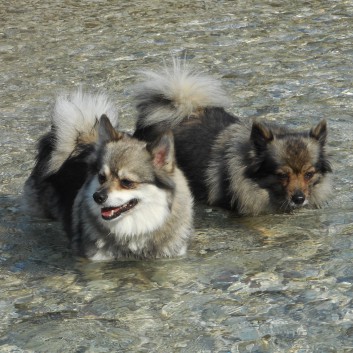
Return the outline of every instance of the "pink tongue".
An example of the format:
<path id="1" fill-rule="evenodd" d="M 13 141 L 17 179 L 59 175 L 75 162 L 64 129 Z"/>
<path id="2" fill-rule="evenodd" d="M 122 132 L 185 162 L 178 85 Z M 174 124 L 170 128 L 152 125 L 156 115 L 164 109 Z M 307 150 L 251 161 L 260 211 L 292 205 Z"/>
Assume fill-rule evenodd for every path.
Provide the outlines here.
<path id="1" fill-rule="evenodd" d="M 134 207 L 139 202 L 135 199 L 132 200 L 125 204 L 117 207 L 110 207 L 102 208 L 101 211 L 101 215 L 104 219 L 109 220 L 113 219 L 120 216 L 123 213 L 128 211 Z"/>
<path id="2" fill-rule="evenodd" d="M 119 212 L 120 207 L 115 207 L 117 208 L 107 208 L 101 209 L 101 214 L 102 216 L 107 218 L 112 217 L 118 210 Z"/>

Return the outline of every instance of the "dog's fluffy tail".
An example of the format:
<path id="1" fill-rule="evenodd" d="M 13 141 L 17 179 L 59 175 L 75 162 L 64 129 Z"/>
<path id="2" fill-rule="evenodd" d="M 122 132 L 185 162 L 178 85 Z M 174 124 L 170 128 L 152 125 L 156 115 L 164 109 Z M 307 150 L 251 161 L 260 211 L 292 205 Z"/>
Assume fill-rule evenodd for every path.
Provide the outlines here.
<path id="1" fill-rule="evenodd" d="M 117 111 L 107 95 L 102 93 L 95 94 L 82 92 L 82 88 L 69 94 L 62 94 L 57 98 L 52 118 L 52 128 L 54 140 L 54 146 L 51 157 L 49 162 L 48 171 L 50 173 L 56 172 L 64 162 L 73 152 L 78 144 L 87 144 L 96 142 L 98 134 L 97 131 L 97 122 L 103 114 L 107 115 L 114 127 L 118 126 L 118 116 Z"/>
<path id="2" fill-rule="evenodd" d="M 219 81 L 212 77 L 200 73 L 187 66 L 186 62 L 174 59 L 172 68 L 165 67 L 158 71 L 140 71 L 146 80 L 139 84 L 135 88 L 135 92 L 136 106 L 139 113 L 137 128 L 140 129 L 155 127 L 163 133 L 163 130 L 172 129 L 199 109 L 209 107 L 223 107 L 229 104 L 228 99 Z"/>

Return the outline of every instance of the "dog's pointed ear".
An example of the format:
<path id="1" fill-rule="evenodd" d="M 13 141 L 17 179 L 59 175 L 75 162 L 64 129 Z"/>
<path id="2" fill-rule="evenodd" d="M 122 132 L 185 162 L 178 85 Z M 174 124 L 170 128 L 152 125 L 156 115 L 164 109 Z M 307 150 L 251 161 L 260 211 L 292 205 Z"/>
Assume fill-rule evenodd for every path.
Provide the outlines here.
<path id="1" fill-rule="evenodd" d="M 100 117 L 99 122 L 98 137 L 98 141 L 99 145 L 103 145 L 105 143 L 109 141 L 116 141 L 121 139 L 124 135 L 123 133 L 116 130 L 115 130 L 110 121 L 108 117 L 104 114 Z"/>
<path id="2" fill-rule="evenodd" d="M 153 164 L 157 169 L 161 169 L 169 173 L 170 173 L 174 170 L 175 164 L 174 140 L 172 132 L 168 132 L 160 137 L 158 140 L 152 143 L 148 143 L 146 147 L 151 154 L 153 159 Z"/>
<path id="3" fill-rule="evenodd" d="M 319 142 L 322 146 L 326 143 L 327 133 L 327 124 L 326 120 L 321 120 L 317 125 L 310 130 L 310 137 L 313 138 Z"/>
<path id="4" fill-rule="evenodd" d="M 263 148 L 270 142 L 274 139 L 274 137 L 273 133 L 270 128 L 266 125 L 262 123 L 255 121 L 252 126 L 250 138 L 253 142 L 256 148 L 262 149 Z"/>

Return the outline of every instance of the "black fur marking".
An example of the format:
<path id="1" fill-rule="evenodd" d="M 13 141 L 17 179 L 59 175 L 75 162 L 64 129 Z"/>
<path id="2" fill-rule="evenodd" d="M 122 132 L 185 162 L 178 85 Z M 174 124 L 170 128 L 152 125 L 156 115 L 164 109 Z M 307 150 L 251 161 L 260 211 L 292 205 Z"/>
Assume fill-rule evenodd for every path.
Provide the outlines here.
<path id="1" fill-rule="evenodd" d="M 85 255 L 82 238 L 83 232 L 83 224 L 84 224 L 80 213 L 77 214 L 78 222 L 78 229 L 75 230 L 75 231 L 73 235 L 73 231 L 70 226 L 69 238 L 74 239 L 74 243 L 71 243 L 74 250 L 77 254 L 79 256 L 80 256 L 84 257 Z M 82 199 L 79 205 L 78 204 L 79 209 L 82 209 L 82 201 L 83 203 Z"/>
<path id="2" fill-rule="evenodd" d="M 59 208 L 64 211 L 62 215 L 65 231 L 69 234 L 71 234 L 71 227 L 72 208 L 74 200 L 79 190 L 86 180 L 88 171 L 87 157 L 93 153 L 94 149 L 94 145 L 87 145 L 83 146 L 78 146 L 76 150 L 81 150 L 76 156 L 70 157 L 65 161 L 57 172 L 46 178 L 46 181 L 51 184 L 56 192 Z"/>
<path id="3" fill-rule="evenodd" d="M 159 127 L 138 127 L 138 128 L 134 133 L 133 137 L 134 137 L 142 141 L 151 142 L 152 142 L 158 139 L 166 130 L 167 129 L 160 125 L 157 126 Z"/>
<path id="4" fill-rule="evenodd" d="M 55 131 L 53 127 L 50 132 L 46 133 L 37 143 L 37 148 L 38 152 L 35 161 L 35 165 L 26 183 L 33 184 L 29 187 L 37 191 L 32 197 L 36 197 L 35 203 L 41 206 L 42 213 L 44 217 L 51 218 L 55 218 L 56 213 L 52 206 L 56 204 L 56 200 L 53 189 L 50 183 L 45 180 L 47 176 L 47 169 L 51 156 L 52 152 L 55 147 Z"/>
<path id="5" fill-rule="evenodd" d="M 36 157 L 36 161 L 35 166 L 31 174 L 33 180 L 37 181 L 36 187 L 39 187 L 40 183 L 44 179 L 44 174 L 47 170 L 48 165 L 51 157 L 52 152 L 55 147 L 55 132 L 53 128 L 52 130 L 43 136 L 38 142 L 37 147 L 38 153 Z"/>
<path id="6" fill-rule="evenodd" d="M 261 153 L 266 147 L 268 143 L 272 141 L 274 137 L 270 127 L 265 124 L 257 122 L 254 122 L 252 126 L 250 137 L 254 145 L 255 149 L 257 153 Z"/>
<path id="7" fill-rule="evenodd" d="M 213 144 L 219 133 L 223 131 L 228 126 L 239 121 L 238 118 L 225 112 L 223 108 L 206 108 L 200 119 L 200 121 L 192 124 L 182 124 L 174 129 L 176 155 L 177 163 L 183 171 L 189 181 L 191 187 L 196 198 L 202 200 L 206 200 L 208 193 L 205 181 L 206 171 L 208 167 Z M 228 177 L 225 179 L 225 186 L 229 185 Z M 222 170 L 226 175 L 226 169 Z M 227 194 L 225 190 L 225 196 Z"/>
<path id="8" fill-rule="evenodd" d="M 144 102 L 137 105 L 137 108 L 141 113 L 138 120 L 136 124 L 136 130 L 132 137 L 148 142 L 153 142 L 156 140 L 167 131 L 170 130 L 170 126 L 167 122 L 162 122 L 151 127 L 152 126 L 145 127 L 144 121 L 149 112 L 156 108 L 158 109 L 162 106 L 169 106 L 173 103 L 171 100 L 166 98 L 162 95 L 155 95 L 151 97 L 148 93 L 148 102 L 146 103 L 143 95 L 136 97 L 140 100 Z"/>
<path id="9" fill-rule="evenodd" d="M 278 168 L 278 164 L 269 155 L 264 155 L 262 159 L 259 159 L 255 161 L 252 161 L 252 163 L 249 163 L 245 171 L 245 176 L 257 182 L 266 177 L 275 173 L 274 172 Z"/>
<path id="10" fill-rule="evenodd" d="M 327 173 L 332 172 L 332 168 L 330 163 L 326 158 L 323 151 L 321 151 L 320 154 L 319 159 L 316 165 L 315 166 L 316 170 L 320 171 L 323 175 Z"/>

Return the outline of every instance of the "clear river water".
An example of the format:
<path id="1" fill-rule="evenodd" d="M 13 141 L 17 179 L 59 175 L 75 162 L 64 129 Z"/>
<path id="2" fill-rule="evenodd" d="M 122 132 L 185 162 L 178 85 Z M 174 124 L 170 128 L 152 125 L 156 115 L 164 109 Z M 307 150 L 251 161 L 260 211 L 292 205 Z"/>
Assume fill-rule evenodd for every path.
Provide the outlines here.
<path id="1" fill-rule="evenodd" d="M 190 1 L 34 0 L 0 1 L 0 352 L 73 352 L 77 353 L 110 352 L 263 352 L 318 353 L 353 352 L 353 1 L 282 1 L 278 0 L 252 1 Z M 156 68 L 173 56 L 182 57 L 194 66 L 220 79 L 231 98 L 231 112 L 245 119 L 263 118 L 296 127 L 308 128 L 323 118 L 327 119 L 329 130 L 328 146 L 334 171 L 334 194 L 323 209 L 306 209 L 290 214 L 239 218 L 226 211 L 200 204 L 196 205 L 195 233 L 186 257 L 168 260 L 92 263 L 73 257 L 60 224 L 27 216 L 21 209 L 22 186 L 33 166 L 36 140 L 48 129 L 55 96 L 63 90 L 71 90 L 80 85 L 90 90 L 103 90 L 111 94 L 119 109 L 121 127 L 132 130 L 136 116 L 132 95 L 139 69 Z"/>

